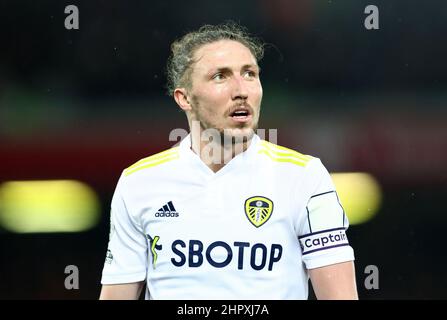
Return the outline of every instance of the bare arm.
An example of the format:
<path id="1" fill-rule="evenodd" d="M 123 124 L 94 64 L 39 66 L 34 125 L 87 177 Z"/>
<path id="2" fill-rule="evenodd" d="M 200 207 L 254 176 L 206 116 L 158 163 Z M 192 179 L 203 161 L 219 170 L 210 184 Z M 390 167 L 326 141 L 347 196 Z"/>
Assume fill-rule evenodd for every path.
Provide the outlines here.
<path id="1" fill-rule="evenodd" d="M 140 282 L 123 284 L 104 285 L 103 284 L 99 299 L 102 300 L 138 300 L 140 296 L 142 289 L 144 285 L 144 281 Z"/>
<path id="2" fill-rule="evenodd" d="M 345 262 L 318 268 L 308 270 L 309 274 L 316 297 L 320 300 L 358 300 L 355 276 L 355 270 L 353 261 Z"/>

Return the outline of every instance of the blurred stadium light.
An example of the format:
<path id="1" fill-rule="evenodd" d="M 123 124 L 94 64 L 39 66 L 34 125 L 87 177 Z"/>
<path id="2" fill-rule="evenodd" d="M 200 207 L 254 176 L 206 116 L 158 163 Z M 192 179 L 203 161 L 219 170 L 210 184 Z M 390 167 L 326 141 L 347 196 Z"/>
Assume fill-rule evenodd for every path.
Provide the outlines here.
<path id="1" fill-rule="evenodd" d="M 362 224 L 372 219 L 377 213 L 380 207 L 382 198 L 382 192 L 378 182 L 373 176 L 367 173 L 361 173 L 354 172 L 350 173 L 332 173 L 331 175 L 337 190 L 338 195 L 351 225 Z"/>
<path id="2" fill-rule="evenodd" d="M 0 185 L 0 225 L 11 232 L 22 233 L 78 232 L 85 231 L 93 227 L 99 222 L 100 214 L 100 209 L 99 200 L 95 192 L 87 185 L 81 182 L 73 180 L 50 180 L 46 181 L 12 181 L 6 182 Z"/>

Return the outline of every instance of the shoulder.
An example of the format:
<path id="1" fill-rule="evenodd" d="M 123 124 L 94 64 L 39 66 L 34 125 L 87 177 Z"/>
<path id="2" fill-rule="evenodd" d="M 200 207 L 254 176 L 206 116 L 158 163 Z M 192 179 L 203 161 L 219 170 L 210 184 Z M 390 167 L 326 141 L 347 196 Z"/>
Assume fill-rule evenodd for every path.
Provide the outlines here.
<path id="1" fill-rule="evenodd" d="M 310 163 L 314 162 L 319 159 L 310 155 L 303 154 L 297 151 L 263 140 L 260 140 L 259 144 L 258 153 L 257 151 L 259 157 L 264 160 L 268 163 L 272 165 L 276 165 L 282 167 L 287 167 L 298 168 L 301 170 L 308 167 Z"/>
<path id="2" fill-rule="evenodd" d="M 329 172 L 322 162 L 320 158 L 310 155 L 306 155 L 294 150 L 261 140 L 258 150 L 258 156 L 263 158 L 259 160 L 261 164 L 261 171 L 270 173 L 278 177 L 282 184 L 288 182 L 293 183 L 293 187 L 299 188 L 301 193 L 305 192 L 309 196 L 334 189 Z"/>
<path id="3" fill-rule="evenodd" d="M 150 171 L 154 171 L 153 169 L 157 168 L 159 171 L 165 167 L 168 163 L 172 163 L 180 158 L 179 151 L 179 147 L 175 147 L 168 149 L 140 160 L 128 167 L 122 172 L 124 177 L 134 176 L 138 176 L 139 174 L 146 173 Z"/>

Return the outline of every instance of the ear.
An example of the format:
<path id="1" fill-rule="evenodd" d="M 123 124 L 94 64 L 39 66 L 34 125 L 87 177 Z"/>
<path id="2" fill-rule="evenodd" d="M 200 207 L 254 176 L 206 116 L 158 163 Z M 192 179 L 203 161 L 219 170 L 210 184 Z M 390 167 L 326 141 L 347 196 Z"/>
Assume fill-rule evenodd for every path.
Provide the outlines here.
<path id="1" fill-rule="evenodd" d="M 182 110 L 187 111 L 193 110 L 192 109 L 192 107 L 188 98 L 187 90 L 184 88 L 176 88 L 174 91 L 173 96 L 176 102 Z"/>

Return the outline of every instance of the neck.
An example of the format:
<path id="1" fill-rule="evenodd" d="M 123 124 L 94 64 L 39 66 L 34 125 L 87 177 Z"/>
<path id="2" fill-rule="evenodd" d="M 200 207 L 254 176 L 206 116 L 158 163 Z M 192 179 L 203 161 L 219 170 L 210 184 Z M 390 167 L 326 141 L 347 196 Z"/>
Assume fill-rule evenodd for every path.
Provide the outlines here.
<path id="1" fill-rule="evenodd" d="M 214 173 L 221 169 L 237 155 L 246 151 L 250 145 L 253 137 L 242 139 L 229 137 L 224 135 L 216 130 L 212 130 L 213 135 L 206 134 L 202 135 L 202 130 L 196 131 L 191 129 L 191 148 L 200 158 Z"/>

